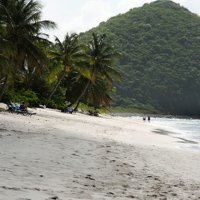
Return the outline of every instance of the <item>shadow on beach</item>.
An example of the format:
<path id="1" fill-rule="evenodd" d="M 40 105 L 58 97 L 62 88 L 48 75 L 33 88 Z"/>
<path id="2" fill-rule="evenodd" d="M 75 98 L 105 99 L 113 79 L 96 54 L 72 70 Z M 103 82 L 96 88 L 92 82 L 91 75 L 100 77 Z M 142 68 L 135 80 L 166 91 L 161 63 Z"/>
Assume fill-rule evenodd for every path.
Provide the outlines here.
<path id="1" fill-rule="evenodd" d="M 151 132 L 162 135 L 170 136 L 174 138 L 181 140 L 176 142 L 178 142 L 178 143 L 193 144 L 200 144 L 197 142 L 192 140 L 184 139 L 186 138 L 171 136 L 177 134 L 176 132 L 168 131 L 167 131 L 163 129 L 155 129 L 155 130 Z"/>

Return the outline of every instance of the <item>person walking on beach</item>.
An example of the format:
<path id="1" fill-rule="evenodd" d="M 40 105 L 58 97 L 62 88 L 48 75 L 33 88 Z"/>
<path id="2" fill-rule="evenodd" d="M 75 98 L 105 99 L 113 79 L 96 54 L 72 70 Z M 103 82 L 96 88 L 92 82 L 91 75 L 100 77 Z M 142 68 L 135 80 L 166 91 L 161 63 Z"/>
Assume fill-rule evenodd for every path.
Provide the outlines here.
<path id="1" fill-rule="evenodd" d="M 146 117 L 144 115 L 143 120 L 144 121 L 146 121 Z"/>
<path id="2" fill-rule="evenodd" d="M 150 122 L 150 116 L 148 116 L 148 122 Z"/>

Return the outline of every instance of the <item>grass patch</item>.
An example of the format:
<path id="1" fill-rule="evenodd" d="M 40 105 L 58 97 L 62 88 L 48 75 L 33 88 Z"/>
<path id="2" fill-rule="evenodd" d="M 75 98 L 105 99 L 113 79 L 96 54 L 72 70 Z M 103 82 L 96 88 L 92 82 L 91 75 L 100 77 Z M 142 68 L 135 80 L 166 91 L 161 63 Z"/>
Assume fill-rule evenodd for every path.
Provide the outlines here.
<path id="1" fill-rule="evenodd" d="M 140 106 L 142 107 L 137 106 L 133 106 L 123 107 L 118 106 L 116 107 L 112 107 L 110 110 L 111 112 L 116 113 L 130 113 L 145 114 L 162 114 L 162 112 L 156 109 L 151 106 Z"/>

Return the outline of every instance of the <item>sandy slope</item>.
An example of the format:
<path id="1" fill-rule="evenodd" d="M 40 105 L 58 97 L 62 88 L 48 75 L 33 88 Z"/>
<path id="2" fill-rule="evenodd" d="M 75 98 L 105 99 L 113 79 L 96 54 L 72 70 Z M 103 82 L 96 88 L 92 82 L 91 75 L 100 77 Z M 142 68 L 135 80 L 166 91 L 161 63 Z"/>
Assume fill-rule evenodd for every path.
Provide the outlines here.
<path id="1" fill-rule="evenodd" d="M 200 151 L 193 152 L 188 150 L 184 150 L 184 144 L 181 139 L 175 138 L 160 134 L 154 134 L 159 132 L 158 127 L 151 126 L 150 124 L 118 117 L 112 117 L 106 116 L 98 118 L 80 114 L 64 114 L 57 111 L 46 109 L 36 109 L 37 115 L 30 117 L 6 113 L 0 113 L 0 200 L 44 200 L 57 199 L 61 200 L 80 199 L 96 199 L 100 200 L 121 199 L 134 199 L 149 200 L 158 199 L 162 200 L 169 199 L 200 199 Z"/>

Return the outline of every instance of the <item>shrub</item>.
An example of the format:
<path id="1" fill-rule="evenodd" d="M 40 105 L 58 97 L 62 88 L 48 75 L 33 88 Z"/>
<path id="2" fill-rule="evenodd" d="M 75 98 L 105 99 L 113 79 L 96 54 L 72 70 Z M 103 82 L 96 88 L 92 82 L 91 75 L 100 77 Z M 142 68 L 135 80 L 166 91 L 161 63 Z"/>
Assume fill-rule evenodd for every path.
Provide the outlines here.
<path id="1" fill-rule="evenodd" d="M 34 107 L 39 105 L 39 99 L 36 94 L 32 91 L 30 90 L 23 90 L 25 89 L 18 91 L 17 92 L 13 90 L 8 91 L 4 96 L 4 102 L 8 103 L 13 102 L 17 102 L 19 103 L 23 101 L 26 102 L 27 106 L 31 106 Z"/>

